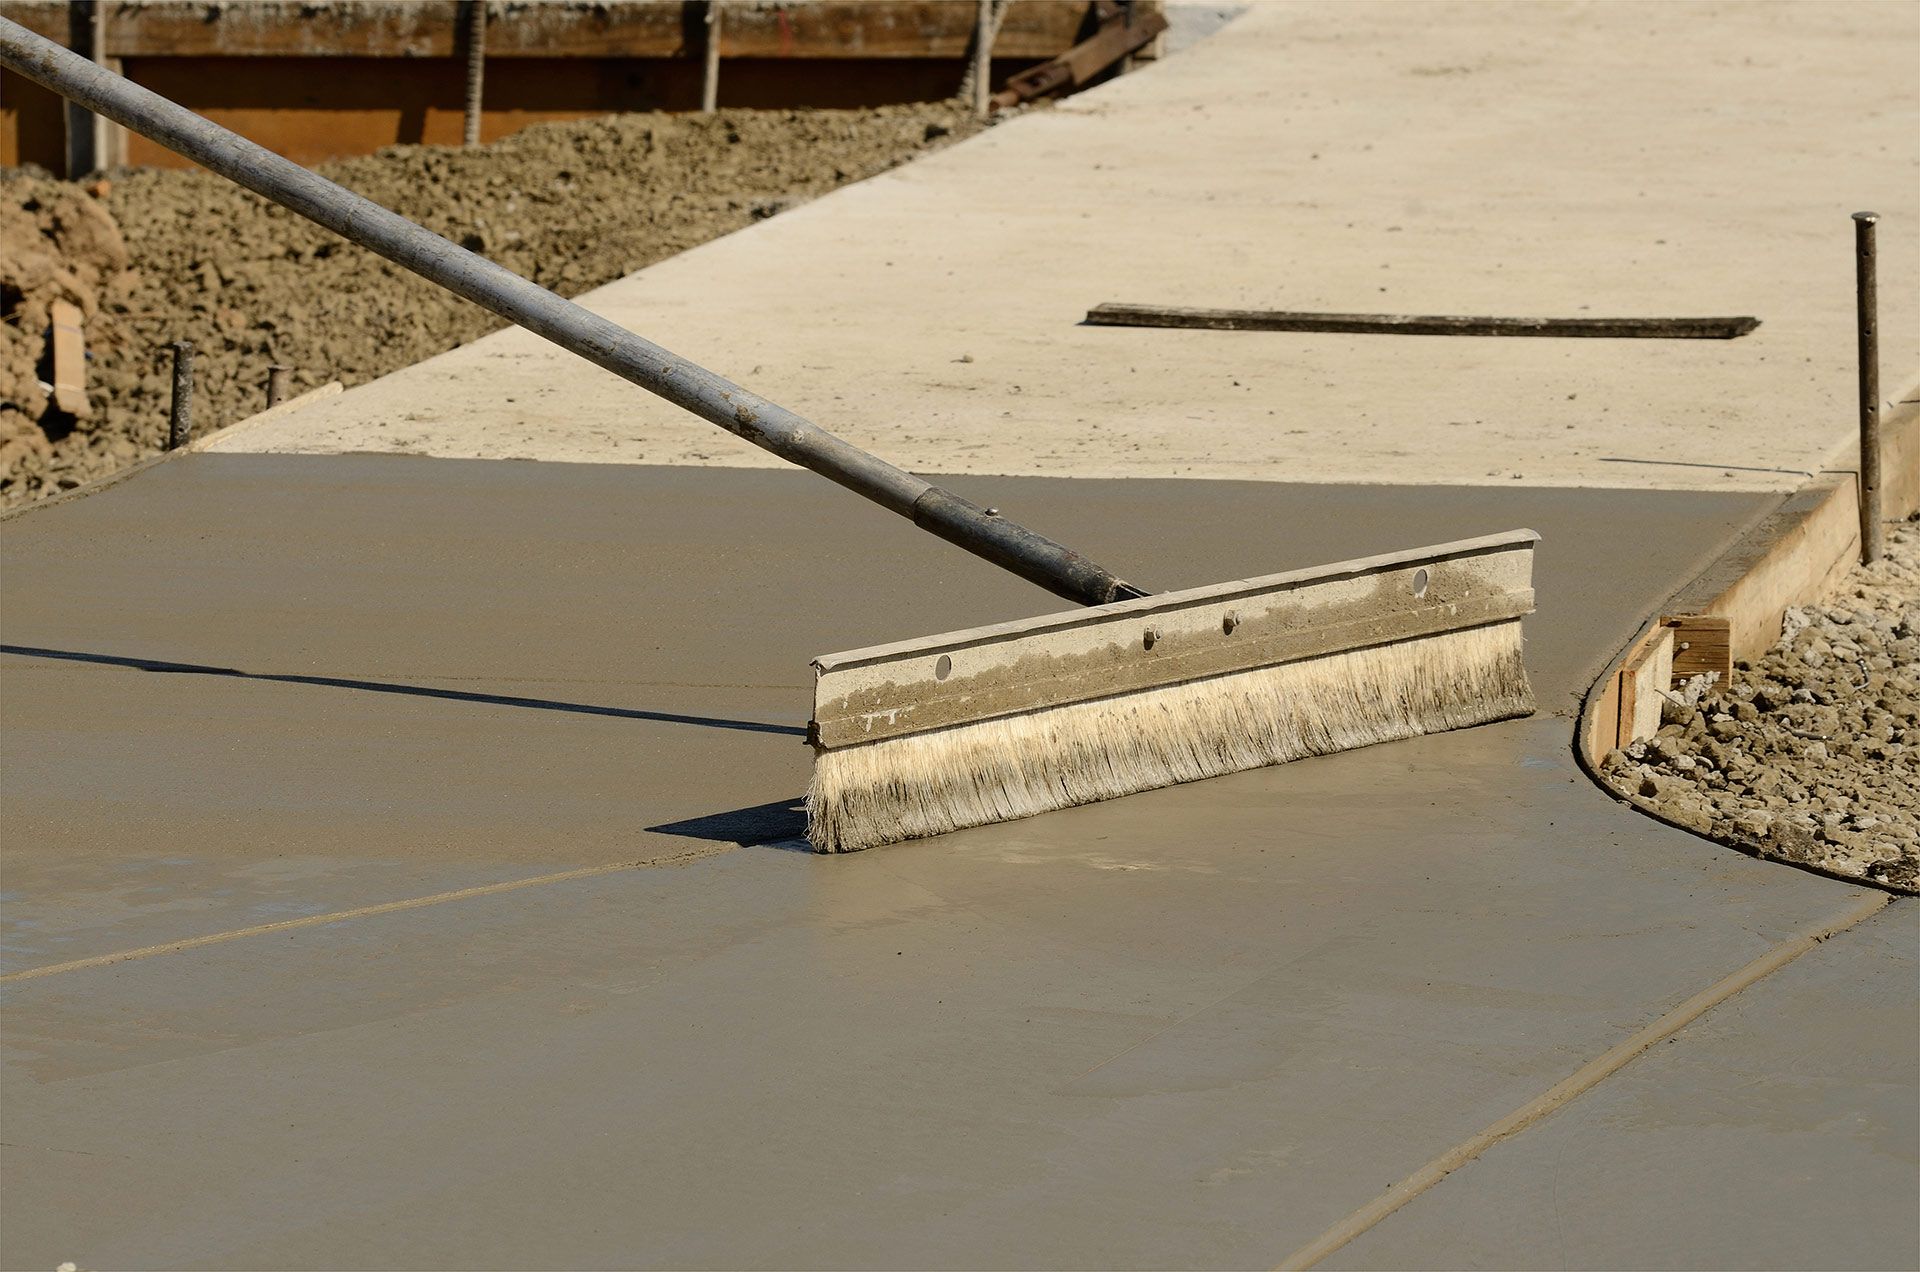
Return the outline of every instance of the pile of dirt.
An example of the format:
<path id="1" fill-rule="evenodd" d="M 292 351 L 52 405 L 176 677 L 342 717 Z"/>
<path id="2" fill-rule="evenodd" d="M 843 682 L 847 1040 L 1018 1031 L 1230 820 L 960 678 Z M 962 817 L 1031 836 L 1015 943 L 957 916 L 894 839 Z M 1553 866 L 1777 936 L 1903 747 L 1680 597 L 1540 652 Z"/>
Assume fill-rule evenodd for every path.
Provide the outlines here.
<path id="1" fill-rule="evenodd" d="M 54 437 L 65 435 L 74 423 L 52 403 L 49 337 L 53 306 L 62 299 L 79 307 L 84 324 L 96 323 L 103 309 L 124 307 L 135 279 L 128 272 L 129 252 L 106 209 L 78 188 L 48 180 L 20 180 L 0 203 L 0 473 L 44 469 L 55 457 Z M 92 418 L 91 404 L 82 404 L 81 417 Z"/>
<path id="2" fill-rule="evenodd" d="M 352 386 L 457 346 L 502 325 L 494 316 L 213 175 L 198 171 L 126 170 L 83 188 L 24 169 L 0 174 L 0 505 L 23 502 L 81 484 L 158 449 L 166 434 L 171 340 L 196 344 L 195 432 L 222 427 L 262 408 L 269 365 L 291 366 L 294 392 L 335 379 Z M 574 295 L 962 137 L 978 127 L 966 112 L 944 102 L 859 110 L 726 111 L 713 115 L 638 114 L 536 126 L 483 149 L 407 146 L 321 167 L 322 174 L 564 295 Z M 79 305 L 86 317 L 90 412 L 76 419 L 52 410 L 43 391 L 48 304 L 61 295 Z"/>
<path id="3" fill-rule="evenodd" d="M 1821 604 L 1788 611 L 1781 641 L 1757 664 L 1738 663 L 1730 686 L 1712 685 L 1704 676 L 1666 704 L 1657 736 L 1607 756 L 1601 771 L 1611 786 L 1681 825 L 1770 856 L 1911 892 L 1920 891 L 1920 519 L 1891 528 L 1884 559 L 1854 570 Z"/>

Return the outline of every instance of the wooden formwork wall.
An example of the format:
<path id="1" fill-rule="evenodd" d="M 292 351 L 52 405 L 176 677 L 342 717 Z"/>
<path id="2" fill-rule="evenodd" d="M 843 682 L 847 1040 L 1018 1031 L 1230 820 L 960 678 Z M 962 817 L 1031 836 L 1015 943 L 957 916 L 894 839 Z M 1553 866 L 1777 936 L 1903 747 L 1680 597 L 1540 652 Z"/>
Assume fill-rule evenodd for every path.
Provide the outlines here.
<path id="1" fill-rule="evenodd" d="M 398 142 L 459 144 L 462 133 L 464 71 L 463 0 L 261 0 L 218 6 L 190 0 L 103 1 L 90 9 L 100 32 L 96 51 L 107 66 L 301 163 L 367 152 Z M 798 0 L 790 3 L 726 2 L 721 37 L 721 107 L 866 106 L 950 98 L 962 83 L 978 11 L 976 0 Z M 694 0 L 613 0 L 609 3 L 510 4 L 494 0 L 489 9 L 483 139 L 497 139 L 531 123 L 631 110 L 697 108 L 700 102 L 707 6 Z M 996 78 L 1060 54 L 1085 35 L 1093 19 L 1088 0 L 1012 0 L 994 43 Z M 47 91 L 0 71 L 0 166 L 32 162 L 58 173 L 66 166 L 66 125 L 62 105 Z M 75 13 L 67 0 L 8 0 L 6 16 L 63 43 L 72 43 Z M 141 138 L 115 137 L 101 165 L 117 162 L 179 167 L 185 162 Z"/>

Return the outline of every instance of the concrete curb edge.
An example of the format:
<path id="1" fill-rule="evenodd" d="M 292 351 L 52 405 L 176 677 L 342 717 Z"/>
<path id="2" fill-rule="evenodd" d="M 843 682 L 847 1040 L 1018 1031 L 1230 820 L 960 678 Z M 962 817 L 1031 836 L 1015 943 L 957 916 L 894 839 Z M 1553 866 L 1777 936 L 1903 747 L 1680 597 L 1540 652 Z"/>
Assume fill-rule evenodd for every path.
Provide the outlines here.
<path id="1" fill-rule="evenodd" d="M 1761 656 L 1779 637 L 1784 610 L 1818 596 L 1831 578 L 1852 566 L 1860 553 L 1856 471 L 1831 471 L 1815 476 L 1748 527 L 1709 566 L 1643 619 L 1635 634 L 1608 663 L 1584 695 L 1574 729 L 1573 748 L 1578 765 L 1603 793 L 1666 825 L 1733 849 L 1859 886 L 1880 888 L 1878 882 L 1764 854 L 1751 844 L 1706 835 L 1661 813 L 1649 802 L 1614 790 L 1600 775 L 1599 766 L 1616 744 L 1622 670 L 1663 633 L 1661 618 L 1670 614 L 1717 613 L 1732 619 L 1732 657 L 1737 660 Z M 1920 402 L 1903 402 L 1883 424 L 1883 516 L 1900 520 L 1920 509 Z"/>

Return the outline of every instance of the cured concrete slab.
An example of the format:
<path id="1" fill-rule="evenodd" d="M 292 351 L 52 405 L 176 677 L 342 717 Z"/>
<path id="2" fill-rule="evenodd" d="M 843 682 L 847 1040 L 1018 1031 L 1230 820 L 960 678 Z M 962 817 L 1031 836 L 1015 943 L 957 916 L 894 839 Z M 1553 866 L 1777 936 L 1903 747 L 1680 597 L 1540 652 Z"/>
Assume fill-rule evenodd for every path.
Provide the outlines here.
<path id="1" fill-rule="evenodd" d="M 1737 4 L 1261 3 L 1185 54 L 675 258 L 586 296 L 592 308 L 918 471 L 1181 477 L 1787 490 L 1824 465 L 1850 465 L 1854 423 L 1852 210 L 1881 211 L 1883 384 L 1889 397 L 1920 397 L 1920 185 L 1912 139 L 1920 130 L 1920 7 L 1871 3 Z M 329 452 L 367 450 L 620 462 L 773 466 L 780 462 L 522 332 L 506 332 L 216 444 L 216 449 Z M 1139 331 L 1077 325 L 1101 301 L 1309 310 L 1557 316 L 1758 315 L 1763 326 L 1739 341 L 1566 340 Z"/>
<path id="2" fill-rule="evenodd" d="M 1530 656 L 1546 715 L 1349 753 L 834 860 L 761 843 L 790 829 L 806 755 L 784 728 L 804 716 L 805 657 L 828 648 L 1050 608 L 1049 600 L 801 475 L 393 459 L 192 456 L 96 495 L 1 522 L 0 705 L 9 827 L 5 885 L 39 926 L 8 938 L 16 969 L 260 922 L 262 905 L 338 909 L 583 863 L 658 864 L 6 983 L 1 1164 L 9 1183 L 0 1263 L 233 1267 L 654 1266 L 1266 1266 L 1634 1030 L 1793 933 L 1850 911 L 1860 890 L 1738 855 L 1621 810 L 1571 767 L 1565 705 L 1649 605 L 1767 502 L 1756 496 L 1432 488 L 1380 492 L 1252 483 L 1006 481 L 963 486 L 1168 587 L 1527 522 L 1544 534 Z M 1896 1258 L 1905 1235 L 1885 1227 L 1856 1247 Z M 1874 1162 L 1876 1190 L 1912 1183 L 1893 1160 Z M 1700 1237 L 1747 1222 L 1730 1204 Z"/>
<path id="3" fill-rule="evenodd" d="M 1467 1166 L 1322 1265 L 1331 1268 L 1413 1267 L 1439 1249 L 1455 1267 L 1694 1268 L 1920 1268 L 1920 1188 L 1920 1017 L 1913 987 L 1920 982 L 1920 904 L 1901 902 L 1723 1005 L 1549 1121 Z"/>

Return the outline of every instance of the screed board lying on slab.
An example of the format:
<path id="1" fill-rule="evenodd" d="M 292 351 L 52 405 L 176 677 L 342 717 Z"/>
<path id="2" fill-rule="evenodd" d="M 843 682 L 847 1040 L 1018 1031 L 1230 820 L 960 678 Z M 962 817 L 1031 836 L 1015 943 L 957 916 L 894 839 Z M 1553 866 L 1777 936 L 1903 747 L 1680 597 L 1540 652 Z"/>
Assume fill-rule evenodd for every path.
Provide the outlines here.
<path id="1" fill-rule="evenodd" d="M 1315 313 L 1244 309 L 1186 308 L 1108 302 L 1088 311 L 1085 322 L 1093 326 L 1284 332 L 1319 332 L 1361 334 L 1679 339 L 1732 339 L 1749 333 L 1760 324 L 1754 317 L 1660 318 L 1553 318 L 1354 313 Z"/>

